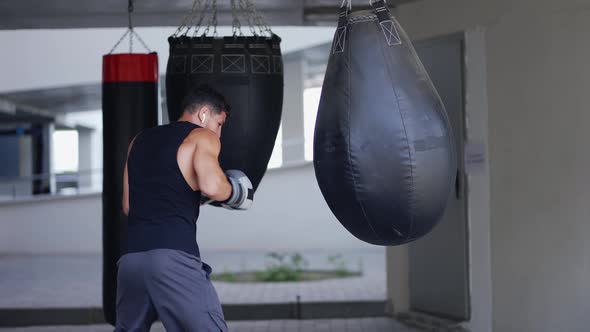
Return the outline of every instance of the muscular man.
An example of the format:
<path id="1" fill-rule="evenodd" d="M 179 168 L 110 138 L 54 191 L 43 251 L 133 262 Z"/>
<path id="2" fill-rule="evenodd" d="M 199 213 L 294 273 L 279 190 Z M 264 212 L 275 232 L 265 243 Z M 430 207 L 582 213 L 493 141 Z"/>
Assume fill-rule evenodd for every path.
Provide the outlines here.
<path id="1" fill-rule="evenodd" d="M 128 236 L 124 254 L 118 262 L 118 283 L 116 305 L 117 320 L 115 331 L 148 331 L 155 320 L 159 317 L 167 331 L 226 331 L 227 327 L 218 297 L 209 278 L 212 268 L 201 260 L 196 239 L 196 227 L 202 195 L 206 196 L 205 201 L 220 201 L 222 206 L 233 209 L 246 209 L 252 202 L 252 185 L 247 177 L 240 171 L 232 170 L 225 172 L 220 168 L 218 157 L 221 147 L 220 139 L 222 128 L 230 110 L 222 95 L 210 88 L 202 86 L 189 93 L 183 101 L 183 114 L 178 121 L 146 130 L 134 138 L 130 145 L 124 173 L 123 206 L 124 213 L 128 215 Z"/>

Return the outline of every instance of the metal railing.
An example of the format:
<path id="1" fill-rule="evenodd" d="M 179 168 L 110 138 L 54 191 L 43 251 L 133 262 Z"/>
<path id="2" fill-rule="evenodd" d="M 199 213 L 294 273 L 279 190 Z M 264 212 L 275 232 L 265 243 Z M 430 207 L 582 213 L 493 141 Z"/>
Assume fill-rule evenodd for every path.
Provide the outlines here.
<path id="1" fill-rule="evenodd" d="M 11 201 L 39 197 L 73 195 L 102 192 L 103 180 L 103 169 L 88 169 L 75 172 L 69 172 L 37 174 L 26 176 L 0 176 L 0 201 Z M 268 169 L 280 169 L 294 167 L 304 165 L 310 162 L 303 155 L 301 160 L 285 160 L 284 150 L 295 148 L 301 148 L 303 153 L 305 149 L 305 138 L 296 138 L 292 139 L 283 140 L 281 146 L 283 150 L 281 153 L 282 161 L 279 165 L 268 164 Z"/>
<path id="2" fill-rule="evenodd" d="M 85 193 L 94 193 L 102 191 L 102 182 L 103 174 L 102 169 L 93 169 L 89 170 L 82 170 L 75 172 L 52 173 L 38 174 L 28 176 L 0 177 L 0 201 L 8 201 L 41 196 L 64 195 L 75 195 Z"/>

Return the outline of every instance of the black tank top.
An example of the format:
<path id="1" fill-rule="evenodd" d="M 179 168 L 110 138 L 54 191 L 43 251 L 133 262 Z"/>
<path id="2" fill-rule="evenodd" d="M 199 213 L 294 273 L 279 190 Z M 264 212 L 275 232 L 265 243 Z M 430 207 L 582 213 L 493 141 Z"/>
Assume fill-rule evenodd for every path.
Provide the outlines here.
<path id="1" fill-rule="evenodd" d="M 129 208 L 127 240 L 127 247 L 124 253 L 137 252 L 163 248 L 181 250 L 193 255 L 200 257 L 199 249 L 196 240 L 196 222 L 199 215 L 200 201 L 200 192 L 192 189 L 183 177 L 177 162 L 177 153 L 179 147 L 192 130 L 200 127 L 191 123 L 182 121 L 148 129 L 139 134 L 135 139 L 128 158 L 129 202 Z"/>

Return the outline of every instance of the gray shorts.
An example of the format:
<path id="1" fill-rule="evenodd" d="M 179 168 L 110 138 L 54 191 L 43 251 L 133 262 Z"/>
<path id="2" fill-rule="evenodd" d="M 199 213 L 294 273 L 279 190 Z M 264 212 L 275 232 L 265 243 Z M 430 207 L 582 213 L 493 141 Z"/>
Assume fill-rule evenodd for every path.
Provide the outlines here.
<path id="1" fill-rule="evenodd" d="M 115 332 L 130 331 L 149 331 L 153 322 L 159 318 L 168 332 L 184 331 L 209 332 L 227 331 L 227 327 L 217 294 L 209 278 L 211 269 L 198 258 L 182 251 L 169 249 L 156 249 L 151 251 L 124 254 L 117 263 L 118 267 L 116 307 L 117 318 Z"/>

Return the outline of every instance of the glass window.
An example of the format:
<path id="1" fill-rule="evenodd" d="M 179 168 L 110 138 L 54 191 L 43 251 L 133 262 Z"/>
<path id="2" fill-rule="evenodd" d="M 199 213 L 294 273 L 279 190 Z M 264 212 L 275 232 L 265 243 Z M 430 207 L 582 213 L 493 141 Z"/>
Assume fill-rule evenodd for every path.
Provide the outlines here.
<path id="1" fill-rule="evenodd" d="M 304 138 L 305 142 L 304 151 L 305 160 L 309 161 L 313 160 L 313 141 L 314 131 L 316 119 L 321 93 L 321 87 L 315 87 L 311 88 L 304 89 Z"/>
<path id="2" fill-rule="evenodd" d="M 51 147 L 52 149 L 52 167 L 53 173 L 74 172 L 78 172 L 78 132 L 75 130 L 56 130 L 53 134 Z"/>
<path id="3" fill-rule="evenodd" d="M 277 168 L 281 167 L 283 162 L 282 157 L 283 150 L 282 147 L 282 124 L 281 124 L 278 131 L 277 136 L 271 157 L 268 164 L 268 168 Z"/>

